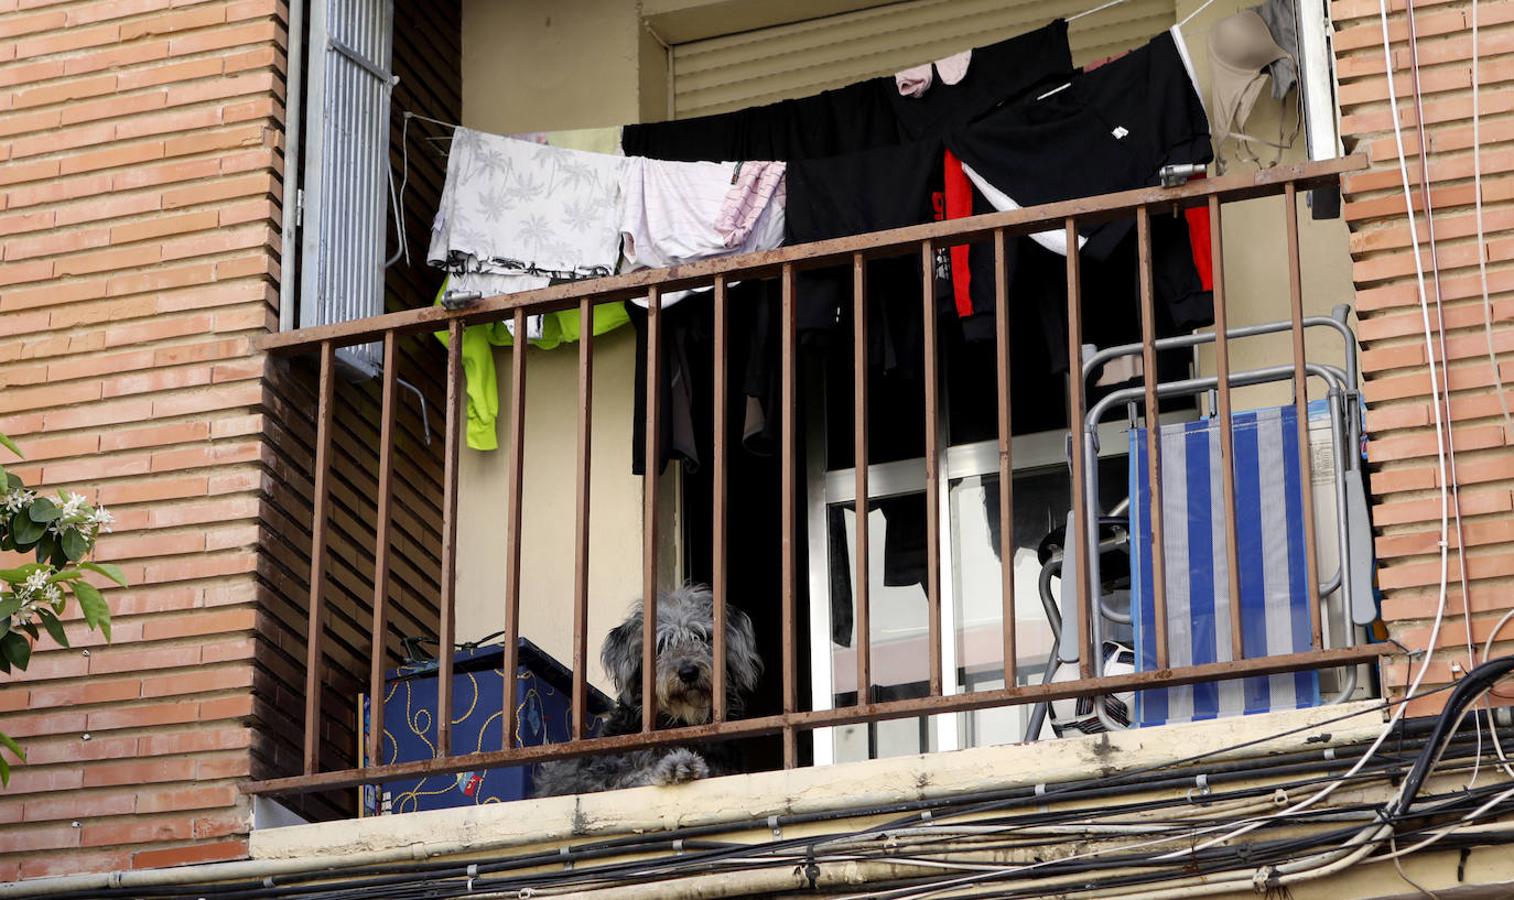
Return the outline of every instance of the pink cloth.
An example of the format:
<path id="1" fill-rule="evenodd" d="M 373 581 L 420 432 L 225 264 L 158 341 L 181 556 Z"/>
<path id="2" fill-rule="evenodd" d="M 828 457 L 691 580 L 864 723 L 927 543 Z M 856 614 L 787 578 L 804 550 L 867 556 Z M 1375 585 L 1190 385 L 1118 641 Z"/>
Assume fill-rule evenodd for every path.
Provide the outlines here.
<path id="1" fill-rule="evenodd" d="M 912 67 L 897 73 L 895 77 L 899 92 L 903 96 L 919 97 L 924 95 L 934 80 L 933 69 L 940 75 L 942 82 L 948 85 L 955 85 L 964 78 L 969 68 L 972 50 L 967 50 L 943 58 L 932 64 L 925 64 Z"/>
<path id="2" fill-rule="evenodd" d="M 786 163 L 779 161 L 764 161 L 739 163 L 713 225 L 716 231 L 723 239 L 727 248 L 736 248 L 743 244 L 752 230 L 758 218 L 771 203 L 783 205 L 785 200 L 784 181 Z"/>

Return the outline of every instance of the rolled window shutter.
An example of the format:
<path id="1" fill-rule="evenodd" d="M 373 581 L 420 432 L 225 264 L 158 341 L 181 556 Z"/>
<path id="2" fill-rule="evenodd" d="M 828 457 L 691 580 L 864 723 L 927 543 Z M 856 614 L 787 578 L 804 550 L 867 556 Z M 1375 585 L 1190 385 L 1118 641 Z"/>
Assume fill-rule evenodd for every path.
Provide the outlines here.
<path id="1" fill-rule="evenodd" d="M 860 11 L 680 44 L 673 47 L 674 115 L 680 119 L 803 96 L 923 63 L 972 47 L 985 45 L 1039 27 L 1055 17 L 1068 17 L 1097 5 L 1097 0 L 1054 0 L 1047 2 L 988 0 L 909 0 Z M 1175 23 L 1173 0 L 1130 0 L 1121 5 L 1072 22 L 1068 33 L 1075 63 L 1082 64 L 1136 47 Z"/>
<path id="2" fill-rule="evenodd" d="M 384 270 L 387 230 L 387 156 L 390 120 L 391 66 L 394 0 L 313 0 L 310 11 L 301 277 L 300 327 L 314 327 L 377 315 L 384 311 Z M 380 343 L 340 349 L 339 359 L 366 374 L 376 373 L 383 363 Z"/>

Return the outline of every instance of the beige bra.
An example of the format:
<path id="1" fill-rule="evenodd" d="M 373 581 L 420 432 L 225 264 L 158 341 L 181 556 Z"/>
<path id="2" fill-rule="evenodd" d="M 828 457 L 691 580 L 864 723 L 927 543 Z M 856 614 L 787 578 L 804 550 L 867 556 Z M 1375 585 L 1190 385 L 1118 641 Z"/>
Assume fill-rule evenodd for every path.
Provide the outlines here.
<path id="1" fill-rule="evenodd" d="M 1292 145 L 1300 127 L 1295 119 L 1291 133 L 1284 134 L 1284 126 L 1280 121 L 1278 141 L 1274 142 L 1249 135 L 1243 129 L 1267 77 L 1265 68 L 1273 62 L 1289 56 L 1274 40 L 1265 22 L 1256 11 L 1247 9 L 1221 20 L 1209 31 L 1208 42 L 1211 64 L 1211 123 L 1217 166 L 1223 171 L 1221 148 L 1228 139 L 1235 138 L 1238 153 L 1246 160 L 1261 163 L 1249 149 L 1253 143 L 1277 149 L 1277 157 L 1269 165 L 1279 162 L 1283 150 Z"/>

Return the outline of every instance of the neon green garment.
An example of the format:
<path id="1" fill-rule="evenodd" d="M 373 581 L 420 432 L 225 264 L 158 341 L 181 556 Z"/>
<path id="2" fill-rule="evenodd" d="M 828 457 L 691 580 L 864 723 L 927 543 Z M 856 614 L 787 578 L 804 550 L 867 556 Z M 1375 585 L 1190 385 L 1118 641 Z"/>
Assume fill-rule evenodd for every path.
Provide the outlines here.
<path id="1" fill-rule="evenodd" d="M 492 347 L 507 347 L 513 344 L 512 336 L 504 321 L 466 327 L 463 333 L 462 359 L 467 401 L 466 443 L 473 450 L 492 451 L 498 448 L 496 421 L 500 408 Z M 542 349 L 552 349 L 565 342 L 578 341 L 580 333 L 579 312 L 575 309 L 544 314 L 542 337 L 529 342 Z M 594 335 L 599 336 L 630 322 L 622 302 L 594 305 Z M 440 331 L 434 335 L 444 346 L 448 346 L 448 332 Z M 439 305 L 447 287 L 445 280 L 434 301 Z"/>

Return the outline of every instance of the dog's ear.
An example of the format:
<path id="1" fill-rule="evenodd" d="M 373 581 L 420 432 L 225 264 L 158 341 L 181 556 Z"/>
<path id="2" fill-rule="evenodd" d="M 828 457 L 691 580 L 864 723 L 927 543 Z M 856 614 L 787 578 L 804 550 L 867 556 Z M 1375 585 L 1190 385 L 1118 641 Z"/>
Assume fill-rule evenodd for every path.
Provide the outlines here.
<path id="1" fill-rule="evenodd" d="M 730 682 L 731 689 L 742 694 L 748 694 L 755 690 L 763 671 L 763 664 L 757 648 L 757 643 L 751 620 L 744 611 L 732 606 L 727 611 L 725 632 L 727 674 Z"/>
<path id="2" fill-rule="evenodd" d="M 642 606 L 639 600 L 633 607 L 625 620 L 607 634 L 601 650 L 602 665 L 613 683 L 618 699 L 630 705 L 639 703 L 641 678 L 643 615 Z"/>

